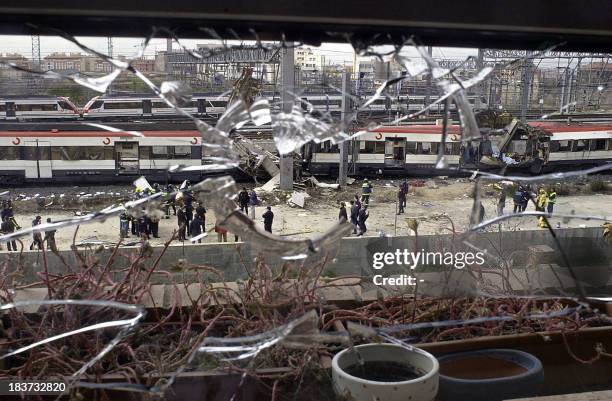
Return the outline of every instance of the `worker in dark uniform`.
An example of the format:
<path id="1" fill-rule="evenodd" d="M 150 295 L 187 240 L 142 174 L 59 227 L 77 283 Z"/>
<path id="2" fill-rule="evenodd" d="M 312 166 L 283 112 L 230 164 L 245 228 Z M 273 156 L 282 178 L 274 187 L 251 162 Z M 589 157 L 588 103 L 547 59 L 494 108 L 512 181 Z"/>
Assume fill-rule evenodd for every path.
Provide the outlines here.
<path id="1" fill-rule="evenodd" d="M 55 238 L 56 230 L 52 229 L 54 230 L 49 230 L 45 231 L 45 235 L 44 240 L 47 244 L 47 250 L 50 250 L 54 252 L 57 252 L 57 247 Z M 47 223 L 51 223 L 51 218 L 47 218 Z"/>
<path id="2" fill-rule="evenodd" d="M 179 229 L 178 236 L 178 240 L 181 241 L 185 241 L 186 239 L 187 221 L 184 208 L 179 208 L 177 212 L 177 221 Z"/>
<path id="3" fill-rule="evenodd" d="M 369 216 L 368 205 L 364 205 L 359 212 L 358 218 L 358 222 L 359 230 L 358 236 L 362 235 L 367 231 L 366 222 Z"/>
<path id="4" fill-rule="evenodd" d="M 340 221 L 346 221 L 348 220 L 346 207 L 344 202 L 341 202 L 340 204 L 339 215 L 338 217 Z"/>
<path id="5" fill-rule="evenodd" d="M 35 245 L 37 246 L 39 250 L 43 250 L 43 243 L 42 234 L 39 232 L 34 232 L 33 235 L 33 241 L 30 246 L 30 250 L 33 250 Z M 36 216 L 36 217 L 32 222 L 32 227 L 34 227 L 41 224 L 42 220 L 41 216 Z"/>
<path id="6" fill-rule="evenodd" d="M 203 223 L 198 214 L 196 214 L 190 224 L 189 231 L 190 231 L 190 235 L 192 239 L 202 234 L 204 228 Z M 196 242 L 201 243 L 202 242 L 201 238 L 199 238 Z"/>
<path id="7" fill-rule="evenodd" d="M 246 188 L 244 186 L 242 190 L 239 194 L 238 197 L 238 201 L 240 208 L 241 211 L 247 215 L 248 215 L 248 212 L 250 200 L 249 194 Z"/>
<path id="8" fill-rule="evenodd" d="M 8 217 L 3 217 L 2 222 L 0 226 L 0 229 L 3 235 L 7 235 L 12 233 L 15 231 L 15 227 L 13 223 L 13 219 L 12 219 Z M 8 241 L 7 242 L 7 250 L 10 251 L 17 251 L 16 242 L 15 240 L 10 240 Z"/>
<path id="9" fill-rule="evenodd" d="M 148 222 L 149 234 L 153 236 L 155 238 L 159 238 L 159 225 L 160 217 L 155 213 L 151 213 L 148 217 Z"/>
<path id="10" fill-rule="evenodd" d="M 138 222 L 139 234 L 143 240 L 149 240 L 149 232 L 148 228 L 149 224 L 148 218 L 144 212 L 143 210 L 143 215 L 138 218 Z"/>
<path id="11" fill-rule="evenodd" d="M 404 213 L 404 209 L 406 202 L 406 193 L 400 186 L 400 188 L 398 192 L 398 215 Z"/>
<path id="12" fill-rule="evenodd" d="M 274 215 L 272 211 L 270 206 L 268 206 L 266 212 L 263 213 L 262 217 L 264 221 L 264 227 L 265 231 L 272 233 L 272 227 Z"/>
<path id="13" fill-rule="evenodd" d="M 195 210 L 195 215 L 199 217 L 202 222 L 202 228 L 205 232 L 206 212 L 206 210 L 202 202 L 199 202 L 198 205 Z"/>

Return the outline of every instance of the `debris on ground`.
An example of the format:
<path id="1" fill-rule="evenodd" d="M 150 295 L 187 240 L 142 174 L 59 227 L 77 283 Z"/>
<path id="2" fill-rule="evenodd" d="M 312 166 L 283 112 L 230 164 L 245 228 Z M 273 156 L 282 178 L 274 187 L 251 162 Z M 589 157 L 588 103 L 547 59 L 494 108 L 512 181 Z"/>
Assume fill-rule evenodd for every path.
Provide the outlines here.
<path id="1" fill-rule="evenodd" d="M 294 191 L 291 195 L 291 196 L 288 202 L 289 206 L 294 205 L 304 208 L 306 198 L 307 198 L 311 197 L 305 192 L 300 192 Z"/>

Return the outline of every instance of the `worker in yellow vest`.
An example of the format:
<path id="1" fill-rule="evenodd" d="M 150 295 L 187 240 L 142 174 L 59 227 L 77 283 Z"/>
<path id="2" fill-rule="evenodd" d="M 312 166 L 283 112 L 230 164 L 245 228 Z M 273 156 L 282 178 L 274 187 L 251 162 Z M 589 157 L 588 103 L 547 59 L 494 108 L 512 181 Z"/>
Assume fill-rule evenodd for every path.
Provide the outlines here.
<path id="1" fill-rule="evenodd" d="M 540 188 L 538 196 L 536 198 L 536 211 L 544 212 L 545 210 L 548 196 L 546 192 L 543 188 Z"/>

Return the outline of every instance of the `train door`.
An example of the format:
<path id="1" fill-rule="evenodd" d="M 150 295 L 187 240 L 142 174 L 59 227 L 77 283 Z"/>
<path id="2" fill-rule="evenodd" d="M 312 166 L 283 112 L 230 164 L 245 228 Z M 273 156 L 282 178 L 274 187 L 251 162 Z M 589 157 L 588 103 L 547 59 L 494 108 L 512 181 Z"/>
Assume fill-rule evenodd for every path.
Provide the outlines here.
<path id="1" fill-rule="evenodd" d="M 405 158 L 406 142 L 405 138 L 389 138 L 385 140 L 385 164 L 384 162 L 386 168 L 403 168 L 405 164 Z"/>
<path id="2" fill-rule="evenodd" d="M 202 98 L 198 98 L 200 99 L 197 99 L 197 110 L 198 114 L 202 115 L 206 113 L 206 99 Z"/>
<path id="3" fill-rule="evenodd" d="M 15 119 L 16 117 L 16 106 L 14 102 L 7 102 L 5 103 L 6 111 L 6 115 L 7 119 Z"/>
<path id="4" fill-rule="evenodd" d="M 142 101 L 143 116 L 144 115 L 150 116 L 152 113 L 152 103 L 150 99 L 146 99 Z"/>
<path id="5" fill-rule="evenodd" d="M 52 178 L 51 144 L 47 141 L 42 141 L 37 140 L 33 141 L 24 141 L 26 152 L 25 158 L 31 165 L 26 171 L 26 178 L 34 178 L 38 179 L 45 178 Z"/>
<path id="6" fill-rule="evenodd" d="M 138 142 L 115 142 L 116 168 L 116 172 L 119 174 L 123 174 L 127 175 L 139 173 L 139 146 Z"/>

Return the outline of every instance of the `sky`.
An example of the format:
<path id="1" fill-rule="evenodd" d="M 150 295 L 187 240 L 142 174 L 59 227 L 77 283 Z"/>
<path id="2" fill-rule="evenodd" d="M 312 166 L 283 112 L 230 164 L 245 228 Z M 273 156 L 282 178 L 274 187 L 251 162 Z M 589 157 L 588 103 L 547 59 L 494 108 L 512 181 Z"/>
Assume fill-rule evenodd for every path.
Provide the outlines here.
<path id="1" fill-rule="evenodd" d="M 20 35 L 0 35 L 0 53 L 19 53 L 30 58 L 32 53 L 30 36 Z M 57 52 L 83 52 L 77 46 L 62 38 L 55 36 L 41 36 L 41 57 Z M 338 63 L 350 63 L 353 59 L 352 47 L 348 44 L 324 43 L 319 49 L 329 60 L 333 60 Z M 144 38 L 113 38 L 113 50 L 115 55 L 130 56 L 136 54 L 141 47 Z M 434 48 L 433 54 L 435 58 L 463 59 L 470 55 L 476 55 L 477 49 L 453 48 Z M 106 53 L 107 49 L 107 37 L 77 37 L 82 43 L 96 50 Z M 166 50 L 166 39 L 152 39 L 145 52 L 145 56 L 154 56 L 156 51 Z M 195 48 L 198 43 L 216 43 L 209 40 L 181 39 L 181 44 L 189 48 Z M 179 45 L 174 42 L 173 49 L 180 49 Z"/>

